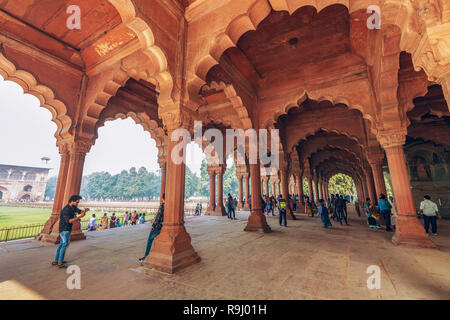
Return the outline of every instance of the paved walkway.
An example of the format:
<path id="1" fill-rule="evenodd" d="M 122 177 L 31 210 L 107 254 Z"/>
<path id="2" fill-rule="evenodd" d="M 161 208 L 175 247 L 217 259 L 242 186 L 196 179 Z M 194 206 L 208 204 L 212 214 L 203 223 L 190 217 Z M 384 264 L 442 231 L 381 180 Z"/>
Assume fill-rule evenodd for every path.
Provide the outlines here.
<path id="1" fill-rule="evenodd" d="M 203 261 L 173 275 L 168 275 L 141 267 L 137 262 L 137 258 L 142 256 L 148 234 L 149 224 L 103 231 L 89 232 L 87 240 L 74 242 L 69 246 L 66 257 L 69 263 L 81 267 L 81 290 L 68 290 L 66 284 L 68 273 L 49 265 L 55 250 L 54 246 L 33 241 L 18 241 L 0 245 L 0 299 L 450 299 L 450 221 L 439 221 L 439 236 L 433 237 L 440 250 L 397 247 L 390 242 L 391 233 L 369 230 L 364 221 L 353 215 L 349 227 L 334 226 L 331 230 L 321 228 L 319 219 L 299 215 L 297 221 L 288 221 L 288 228 L 278 226 L 278 217 L 271 217 L 267 219 L 274 232 L 267 234 L 243 232 L 249 212 L 241 212 L 237 214 L 239 220 L 231 221 L 221 217 L 186 217 L 186 227 L 192 238 L 192 243 Z M 369 265 L 378 265 L 381 270 L 381 290 L 367 290 L 366 281 L 369 276 L 366 272 Z"/>

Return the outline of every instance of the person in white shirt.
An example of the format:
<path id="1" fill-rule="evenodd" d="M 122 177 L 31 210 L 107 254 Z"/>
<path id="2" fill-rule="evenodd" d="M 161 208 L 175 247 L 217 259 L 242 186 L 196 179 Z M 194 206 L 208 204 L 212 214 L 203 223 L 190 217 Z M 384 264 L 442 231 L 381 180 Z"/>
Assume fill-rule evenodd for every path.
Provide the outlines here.
<path id="1" fill-rule="evenodd" d="M 436 204 L 437 203 L 435 203 L 431 201 L 431 197 L 429 195 L 425 195 L 423 200 L 420 205 L 420 208 L 419 213 L 423 214 L 424 222 L 424 227 L 426 232 L 429 233 L 429 226 L 431 222 L 432 230 L 432 235 L 437 235 L 437 218 L 440 217 L 440 213 Z"/>
<path id="2" fill-rule="evenodd" d="M 98 229 L 98 224 L 97 226 L 95 214 L 93 214 L 92 217 L 89 222 L 87 226 L 87 228 L 89 231 L 93 231 L 97 229 Z"/>

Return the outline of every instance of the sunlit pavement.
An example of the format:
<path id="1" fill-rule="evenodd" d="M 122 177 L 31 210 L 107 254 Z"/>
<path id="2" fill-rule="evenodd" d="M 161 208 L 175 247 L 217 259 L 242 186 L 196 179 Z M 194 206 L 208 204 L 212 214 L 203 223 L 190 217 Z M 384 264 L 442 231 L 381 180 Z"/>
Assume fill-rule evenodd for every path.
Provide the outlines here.
<path id="1" fill-rule="evenodd" d="M 0 299 L 6 299 L 450 299 L 450 221 L 438 220 L 439 236 L 432 237 L 440 249 L 424 249 L 394 246 L 390 240 L 392 233 L 369 230 L 362 219 L 353 214 L 349 226 L 339 226 L 335 224 L 329 229 L 322 228 L 317 217 L 311 218 L 299 213 L 297 221 L 288 220 L 288 228 L 278 226 L 278 216 L 268 218 L 268 222 L 274 232 L 266 234 L 243 232 L 249 212 L 237 212 L 238 220 L 231 221 L 224 217 L 186 217 L 186 227 L 192 238 L 193 246 L 203 261 L 171 276 L 141 267 L 137 260 L 144 252 L 150 224 L 87 233 L 87 240 L 70 243 L 66 256 L 67 263 L 79 266 L 81 271 L 81 289 L 68 290 L 66 283 L 69 276 L 64 269 L 58 269 L 50 265 L 56 247 L 29 240 L 0 244 Z M 381 273 L 381 289 L 367 289 L 367 268 L 372 265 L 379 266 Z"/>

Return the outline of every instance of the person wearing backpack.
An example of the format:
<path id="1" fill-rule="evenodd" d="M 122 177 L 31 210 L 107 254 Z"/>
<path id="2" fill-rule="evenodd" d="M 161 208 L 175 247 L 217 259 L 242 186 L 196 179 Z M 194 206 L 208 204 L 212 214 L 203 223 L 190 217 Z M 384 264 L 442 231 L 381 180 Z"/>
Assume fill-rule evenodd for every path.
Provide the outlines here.
<path id="1" fill-rule="evenodd" d="M 279 223 L 281 227 L 284 218 L 284 226 L 287 227 L 287 221 L 286 217 L 287 203 L 285 199 L 284 200 L 280 194 L 278 200 L 279 219 Z"/>

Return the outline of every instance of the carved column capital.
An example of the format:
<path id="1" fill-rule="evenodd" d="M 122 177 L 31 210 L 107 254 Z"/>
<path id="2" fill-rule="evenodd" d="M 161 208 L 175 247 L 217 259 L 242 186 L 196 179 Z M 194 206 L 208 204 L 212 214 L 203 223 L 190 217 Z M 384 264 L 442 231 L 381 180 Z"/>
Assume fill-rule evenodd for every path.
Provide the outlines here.
<path id="1" fill-rule="evenodd" d="M 406 128 L 397 128 L 399 129 L 382 130 L 377 132 L 377 139 L 382 147 L 384 149 L 392 147 L 401 146 L 405 145 L 407 132 Z"/>
<path id="2" fill-rule="evenodd" d="M 191 116 L 187 111 L 183 110 L 178 106 L 173 108 L 165 107 L 166 110 L 160 111 L 159 115 L 163 121 L 164 125 L 170 133 L 171 132 L 177 129 L 181 129 L 191 130 L 193 127 L 193 120 Z"/>

